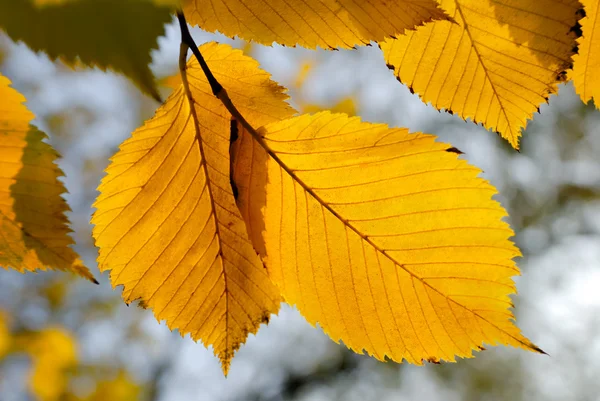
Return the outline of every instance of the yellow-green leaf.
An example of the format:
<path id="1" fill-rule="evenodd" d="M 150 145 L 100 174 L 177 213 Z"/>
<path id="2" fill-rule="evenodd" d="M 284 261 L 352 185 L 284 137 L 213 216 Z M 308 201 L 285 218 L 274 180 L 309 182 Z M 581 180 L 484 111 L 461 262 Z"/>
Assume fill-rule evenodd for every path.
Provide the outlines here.
<path id="1" fill-rule="evenodd" d="M 600 110 L 600 0 L 581 0 L 584 6 L 585 17 L 580 20 L 582 33 L 582 37 L 578 39 L 578 53 L 572 58 L 574 59 L 573 70 L 570 76 L 574 82 L 576 91 L 584 102 L 588 102 L 593 99 L 596 105 Z"/>
<path id="2" fill-rule="evenodd" d="M 510 296 L 516 291 L 511 277 L 520 273 L 513 260 L 520 252 L 509 239 L 514 233 L 502 219 L 507 213 L 492 197 L 496 189 L 478 176 L 481 171 L 458 158 L 459 151 L 446 144 L 435 142 L 433 136 L 361 122 L 358 118 L 324 112 L 314 115 L 304 115 L 268 125 L 258 130 L 258 140 L 244 130 L 232 147 L 235 182 L 239 190 L 238 205 L 247 224 L 249 233 L 269 272 L 287 302 L 296 305 L 309 322 L 320 325 L 334 341 L 341 340 L 354 351 L 362 353 L 363 349 L 380 360 L 387 357 L 399 362 L 404 359 L 412 363 L 454 361 L 456 356 L 469 357 L 484 344 L 504 344 L 540 351 L 514 326 Z"/>
<path id="3" fill-rule="evenodd" d="M 270 45 L 274 42 L 288 46 L 302 46 L 312 48 L 319 46 L 326 48 L 349 48 L 401 34 L 406 30 L 435 19 L 447 19 L 434 0 L 399 0 L 395 1 L 379 0 L 274 0 L 231 1 L 211 0 L 183 0 L 183 8 L 188 22 L 211 32 L 218 31 L 230 36 L 238 35 L 243 39 Z"/>
<path id="4" fill-rule="evenodd" d="M 525 0 L 516 2 L 511 0 L 440 0 L 441 7 L 457 22 L 439 21 L 427 25 L 394 40 L 388 40 L 380 44 L 387 64 L 392 69 L 399 80 L 421 96 L 423 102 L 430 102 L 435 108 L 449 110 L 497 132 L 517 149 L 522 129 L 541 104 L 547 101 L 550 94 L 556 93 L 558 83 L 564 80 L 564 71 L 569 68 L 576 41 L 571 29 L 577 23 L 576 11 L 580 6 L 577 0 Z"/>
<path id="5" fill-rule="evenodd" d="M 90 280 L 95 281 L 90 273 L 70 246 L 73 242 L 69 234 L 68 220 L 64 213 L 70 209 L 61 195 L 67 190 L 58 179 L 63 173 L 54 162 L 58 155 L 52 147 L 43 141 L 47 136 L 29 123 L 35 116 L 22 104 L 26 99 L 10 86 L 10 80 L 0 75 L 0 266 L 14 269 L 20 272 L 51 269 L 69 271 L 76 273 Z"/>
<path id="6" fill-rule="evenodd" d="M 24 42 L 35 51 L 44 51 L 53 59 L 60 58 L 72 66 L 79 60 L 87 65 L 113 69 L 131 78 L 143 91 L 159 100 L 153 76 L 149 68 L 151 60 L 150 51 L 157 46 L 157 38 L 164 33 L 163 25 L 171 21 L 171 8 L 167 5 L 159 5 L 149 0 L 82 0 L 63 2 L 47 2 L 43 7 L 32 0 L 0 1 L 0 30 L 4 30 L 13 40 Z"/>
<path id="7" fill-rule="evenodd" d="M 229 174 L 229 148 L 232 117 L 212 92 L 196 60 L 192 59 L 187 66 L 187 75 L 194 104 L 192 109 L 181 85 L 149 121 L 120 146 L 99 188 L 101 193 L 95 204 L 97 210 L 92 219 L 94 237 L 99 248 L 99 268 L 103 271 L 110 270 L 112 285 L 124 285 L 123 298 L 127 303 L 140 298 L 142 305 L 152 308 L 157 319 L 165 319 L 168 326 L 212 346 L 226 374 L 233 354 L 249 333 L 255 333 L 259 325 L 279 310 L 280 294 L 268 278 L 266 271 L 247 236 L 244 223 L 236 207 Z M 253 59 L 228 46 L 212 43 L 201 46 L 201 50 L 213 72 L 244 116 L 255 125 L 262 125 L 289 116 L 294 112 L 285 102 L 286 96 Z"/>

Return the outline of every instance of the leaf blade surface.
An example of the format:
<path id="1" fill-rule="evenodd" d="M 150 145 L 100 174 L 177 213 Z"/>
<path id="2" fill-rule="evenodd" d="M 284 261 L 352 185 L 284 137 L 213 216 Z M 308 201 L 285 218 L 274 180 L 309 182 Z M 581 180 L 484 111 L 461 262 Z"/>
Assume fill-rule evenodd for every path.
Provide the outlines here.
<path id="1" fill-rule="evenodd" d="M 211 32 L 218 31 L 230 36 L 238 35 L 243 39 L 269 45 L 275 42 L 288 46 L 302 46 L 312 48 L 319 46 L 326 48 L 350 48 L 356 45 L 364 45 L 373 40 L 378 41 L 395 35 L 434 19 L 446 19 L 445 15 L 433 0 L 403 0 L 391 2 L 383 0 L 310 0 L 302 1 L 272 0 L 234 1 L 224 2 L 220 1 L 184 0 L 183 7 L 188 22 Z"/>
<path id="2" fill-rule="evenodd" d="M 381 360 L 387 357 L 399 362 L 403 360 L 419 364 L 425 361 L 454 360 L 455 356 L 469 357 L 484 344 L 501 343 L 539 351 L 512 323 L 510 296 L 515 290 L 511 277 L 519 272 L 511 258 L 521 254 L 509 239 L 514 233 L 502 219 L 507 213 L 491 198 L 496 189 L 477 175 L 481 172 L 458 158 L 452 147 L 435 141 L 432 135 L 408 134 L 407 129 L 392 129 L 380 124 L 367 124 L 340 114 L 318 113 L 273 123 L 259 130 L 260 141 L 244 130 L 232 148 L 235 181 L 239 190 L 238 205 L 247 224 L 249 234 L 286 301 L 295 305 L 312 325 L 318 322 L 334 341 L 343 340 L 348 347 L 361 354 L 363 350 Z"/>
<path id="3" fill-rule="evenodd" d="M 192 59 L 186 67 L 193 108 L 188 100 L 184 87 L 180 86 L 150 120 L 123 143 L 115 156 L 99 189 L 101 194 L 95 204 L 97 211 L 91 220 L 95 227 L 93 233 L 100 251 L 98 262 L 101 271 L 110 270 L 112 285 L 124 285 L 123 299 L 128 303 L 140 298 L 143 306 L 151 307 L 159 320 L 165 319 L 169 327 L 213 347 L 227 373 L 232 355 L 245 340 L 248 334 L 253 333 L 279 309 L 280 294 L 270 280 L 246 233 L 245 225 L 236 207 L 229 174 L 229 151 L 231 116 L 212 92 L 196 60 Z M 201 50 L 209 65 L 240 109 L 251 121 L 261 124 L 291 115 L 292 111 L 285 101 L 286 97 L 281 90 L 254 61 L 228 46 L 211 43 L 202 46 Z"/>
<path id="4" fill-rule="evenodd" d="M 557 84 L 564 80 L 564 71 L 570 66 L 575 44 L 575 35 L 571 31 L 577 20 L 576 12 L 579 7 L 578 1 L 532 0 L 515 2 L 508 0 L 441 0 L 440 4 L 456 22 L 439 21 L 427 25 L 396 39 L 387 40 L 380 44 L 386 61 L 400 82 L 405 83 L 426 102 L 430 102 L 435 108 L 449 110 L 497 132 L 516 148 L 523 128 L 541 104 L 547 101 L 549 95 L 557 92 Z"/>
<path id="5" fill-rule="evenodd" d="M 67 191 L 58 177 L 64 175 L 55 162 L 58 154 L 51 146 L 44 142 L 46 135 L 29 122 L 35 117 L 23 104 L 25 98 L 11 87 L 8 79 L 0 75 L 0 265 L 5 268 L 10 267 L 21 272 L 51 269 L 73 272 L 91 281 L 96 281 L 71 247 L 73 240 L 70 236 L 69 222 L 65 214 L 70 209 L 61 195 Z"/>
<path id="6" fill-rule="evenodd" d="M 570 76 L 574 82 L 576 91 L 584 102 L 588 102 L 593 99 L 597 108 L 600 108 L 600 2 L 597 0 L 582 0 L 586 16 L 580 20 L 582 32 L 582 37 L 578 39 L 579 48 L 578 53 L 574 57 L 573 69 Z"/>
<path id="7" fill-rule="evenodd" d="M 15 41 L 22 41 L 33 50 L 46 52 L 51 59 L 59 58 L 70 65 L 74 65 L 79 61 L 88 66 L 96 66 L 104 70 L 110 68 L 129 77 L 147 94 L 159 99 L 154 78 L 148 66 L 151 61 L 150 51 L 157 47 L 157 38 L 165 33 L 163 25 L 171 21 L 171 7 L 148 0 L 77 0 L 51 3 L 42 6 L 30 0 L 0 1 L 0 27 Z"/>

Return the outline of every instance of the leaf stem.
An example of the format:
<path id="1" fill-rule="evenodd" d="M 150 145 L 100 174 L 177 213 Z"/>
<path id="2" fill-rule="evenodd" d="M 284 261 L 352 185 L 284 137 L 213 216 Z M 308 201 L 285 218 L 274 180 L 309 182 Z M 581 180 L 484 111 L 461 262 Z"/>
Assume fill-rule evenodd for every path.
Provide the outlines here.
<path id="1" fill-rule="evenodd" d="M 206 62 L 194 40 L 190 33 L 185 17 L 182 11 L 178 9 L 177 16 L 180 25 L 182 48 L 185 46 L 190 49 L 198 61 L 211 87 L 213 93 L 223 104 L 233 117 L 236 120 L 250 133 L 256 138 L 260 138 L 260 136 L 256 131 L 245 119 L 233 104 L 226 91 L 213 74 Z M 187 48 L 186 51 L 181 53 L 185 53 L 184 58 L 187 53 Z M 180 69 L 182 68 L 180 58 Z"/>
<path id="2" fill-rule="evenodd" d="M 211 71 L 201 53 L 190 33 L 185 17 L 182 11 L 178 9 L 177 16 L 179 22 L 181 34 L 181 39 L 182 43 L 187 45 L 192 51 L 194 55 L 197 59 L 203 71 L 207 78 L 213 93 L 217 98 L 219 93 L 223 90 L 223 88 L 214 76 Z"/>

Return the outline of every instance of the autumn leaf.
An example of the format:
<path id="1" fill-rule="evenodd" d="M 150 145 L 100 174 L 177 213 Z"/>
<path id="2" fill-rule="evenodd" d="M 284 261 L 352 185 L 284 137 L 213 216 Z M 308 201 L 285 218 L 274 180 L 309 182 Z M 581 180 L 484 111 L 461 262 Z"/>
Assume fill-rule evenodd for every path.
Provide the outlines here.
<path id="1" fill-rule="evenodd" d="M 593 99 L 596 105 L 600 110 L 600 4 L 599 0 L 581 0 L 584 6 L 585 17 L 580 20 L 582 35 L 578 40 L 578 53 L 573 57 L 574 63 L 570 77 L 574 82 L 576 91 L 584 102 L 588 102 Z"/>
<path id="2" fill-rule="evenodd" d="M 10 348 L 11 342 L 11 334 L 8 325 L 8 317 L 6 313 L 0 308 L 0 361 L 1 361 Z"/>
<path id="3" fill-rule="evenodd" d="M 45 51 L 51 59 L 60 58 L 68 64 L 73 65 L 80 61 L 87 65 L 96 66 L 103 69 L 110 68 L 129 77 L 146 93 L 159 100 L 153 76 L 148 66 L 151 61 L 150 51 L 156 47 L 157 38 L 164 34 L 163 24 L 172 21 L 169 5 L 157 5 L 159 0 L 95 0 L 45 1 L 37 4 L 32 0 L 0 1 L 0 27 L 15 41 L 22 41 L 35 51 Z M 171 2 L 175 0 L 161 0 Z"/>
<path id="4" fill-rule="evenodd" d="M 457 22 L 439 21 L 427 25 L 394 40 L 390 39 L 380 43 L 386 62 L 399 80 L 421 96 L 423 102 L 429 102 L 438 109 L 447 109 L 497 132 L 517 149 L 522 129 L 541 104 L 547 101 L 549 95 L 557 92 L 557 83 L 564 81 L 564 71 L 571 66 L 571 57 L 576 44 L 575 35 L 570 29 L 576 24 L 579 2 L 574 0 L 528 0 L 516 2 L 507 0 L 440 0 L 441 7 Z"/>
<path id="5" fill-rule="evenodd" d="M 345 97 L 332 106 L 328 109 L 317 104 L 304 103 L 303 105 L 301 102 L 300 108 L 303 113 L 311 114 L 316 113 L 322 111 L 329 111 L 333 113 L 343 113 L 352 116 L 356 115 L 358 113 L 356 111 L 357 107 L 355 99 L 352 97 Z"/>
<path id="6" fill-rule="evenodd" d="M 259 129 L 257 138 L 242 129 L 232 148 L 234 179 L 239 192 L 237 201 L 252 240 L 263 259 L 271 277 L 287 302 L 296 306 L 309 322 L 320 325 L 334 341 L 341 340 L 355 352 L 362 353 L 363 349 L 380 360 L 388 357 L 397 362 L 454 361 L 456 356 L 469 357 L 485 343 L 510 345 L 540 352 L 514 325 L 510 297 L 516 291 L 511 277 L 520 273 L 513 260 L 520 252 L 509 239 L 514 233 L 502 219 L 507 213 L 492 197 L 496 189 L 478 176 L 481 171 L 458 158 L 459 151 L 446 144 L 435 142 L 433 136 L 363 122 L 345 115 L 323 112 L 284 120 Z"/>
<path id="7" fill-rule="evenodd" d="M 358 2 L 354 0 L 264 0 L 242 1 L 232 0 L 183 0 L 183 9 L 188 22 L 210 32 L 218 31 L 229 36 L 239 35 L 243 39 L 269 45 L 275 42 L 282 45 L 314 48 L 318 46 L 325 48 L 349 48 L 401 34 L 406 30 L 435 19 L 443 19 L 448 18 L 433 0 L 399 0 L 391 2 L 386 0 L 362 0 Z"/>
<path id="8" fill-rule="evenodd" d="M 231 117 L 219 100 L 214 97 L 202 71 L 195 59 L 187 64 L 187 77 L 194 108 L 187 99 L 185 86 L 180 86 L 158 110 L 157 114 L 120 146 L 99 188 L 101 193 L 95 204 L 97 210 L 92 219 L 94 237 L 99 248 L 99 267 L 101 271 L 110 270 L 112 286 L 123 285 L 123 297 L 126 303 L 139 299 L 142 305 L 152 308 L 158 320 L 165 319 L 169 327 L 213 347 L 215 354 L 219 356 L 226 374 L 233 354 L 249 333 L 253 333 L 279 309 L 280 294 L 270 280 L 246 233 L 245 225 L 236 207 L 229 174 L 229 153 Z M 200 47 L 210 67 L 249 121 L 259 126 L 290 116 L 294 112 L 285 102 L 286 96 L 253 59 L 228 46 L 211 43 Z"/>
<path id="9" fill-rule="evenodd" d="M 69 234 L 68 220 L 64 213 L 70 209 L 61 195 L 67 190 L 58 179 L 63 173 L 54 162 L 58 155 L 51 146 L 44 142 L 45 134 L 29 123 L 35 116 L 22 104 L 26 99 L 9 86 L 11 81 L 0 75 L 0 266 L 15 269 L 20 272 L 51 269 L 75 272 L 91 281 L 95 281 L 88 269 L 84 266 L 78 256 L 70 247 L 73 241 Z"/>
<path id="10" fill-rule="evenodd" d="M 38 333 L 31 334 L 21 340 L 24 344 L 24 348 L 28 351 L 32 359 L 32 369 L 29 384 L 30 389 L 39 401 L 56 401 L 61 400 L 68 384 L 68 370 L 74 368 L 77 363 L 77 353 L 76 342 L 71 333 L 60 327 L 48 327 Z"/>

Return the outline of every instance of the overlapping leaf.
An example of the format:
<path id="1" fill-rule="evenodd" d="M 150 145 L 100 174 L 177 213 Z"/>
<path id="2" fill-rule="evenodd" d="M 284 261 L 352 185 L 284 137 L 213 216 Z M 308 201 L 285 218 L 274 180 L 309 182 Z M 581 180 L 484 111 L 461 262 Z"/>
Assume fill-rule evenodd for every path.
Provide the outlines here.
<path id="1" fill-rule="evenodd" d="M 123 298 L 127 303 L 140 298 L 142 305 L 153 308 L 156 317 L 167 321 L 168 326 L 212 346 L 227 372 L 232 355 L 249 333 L 255 333 L 259 325 L 279 310 L 280 295 L 268 277 L 265 269 L 247 237 L 244 223 L 236 207 L 230 182 L 229 165 L 229 150 L 231 117 L 219 100 L 213 96 L 203 73 L 194 58 L 188 65 L 187 73 L 193 108 L 187 98 L 185 88 L 180 86 L 150 120 L 121 145 L 120 150 L 113 158 L 99 189 L 101 193 L 95 204 L 97 211 L 92 218 L 93 234 L 100 251 L 98 260 L 101 271 L 110 270 L 112 285 L 124 285 Z M 213 44 L 202 45 L 201 50 L 215 74 L 245 117 L 258 126 L 290 116 L 293 111 L 286 103 L 282 89 L 269 79 L 269 75 L 259 69 L 256 62 L 228 46 Z"/>
<path id="2" fill-rule="evenodd" d="M 238 35 L 242 38 L 269 45 L 274 42 L 289 46 L 347 48 L 391 37 L 429 21 L 446 17 L 433 0 L 399 0 L 395 1 L 379 0 L 259 0 L 246 1 L 239 0 L 182 0 L 187 21 L 211 32 L 218 31 L 230 36 Z"/>
<path id="3" fill-rule="evenodd" d="M 164 34 L 163 24 L 172 21 L 169 4 L 159 5 L 156 0 L 84 0 L 36 3 L 32 0 L 24 0 L 10 1 L 0 1 L 0 29 L 5 31 L 15 41 L 21 40 L 35 51 L 45 51 L 52 59 L 59 58 L 72 65 L 79 60 L 87 65 L 97 66 L 103 69 L 111 68 L 130 77 L 142 90 L 158 99 L 159 97 L 153 77 L 148 65 L 151 61 L 150 51 L 156 47 L 158 37 Z"/>
<path id="4" fill-rule="evenodd" d="M 440 4 L 456 22 L 439 21 L 427 25 L 394 40 L 388 40 L 380 44 L 387 63 L 401 82 L 405 83 L 425 101 L 440 109 L 450 110 L 496 131 L 517 148 L 521 130 L 541 104 L 547 100 L 550 94 L 556 93 L 556 85 L 564 79 L 564 72 L 570 65 L 575 43 L 575 35 L 570 29 L 576 25 L 576 12 L 580 6 L 577 0 L 526 0 L 517 2 L 510 0 L 441 0 Z"/>
<path id="5" fill-rule="evenodd" d="M 51 269 L 74 272 L 92 281 L 93 277 L 70 246 L 73 242 L 65 213 L 69 208 L 61 195 L 67 190 L 58 179 L 63 173 L 54 162 L 58 155 L 44 140 L 47 136 L 29 123 L 35 116 L 22 104 L 25 100 L 23 96 L 9 86 L 11 81 L 0 75 L 0 267 L 16 269 L 20 272 Z"/>
<path id="6" fill-rule="evenodd" d="M 573 79 L 576 91 L 584 102 L 594 100 L 596 107 L 600 109 L 600 0 L 582 0 L 586 16 L 580 20 L 582 35 L 578 40 L 579 45 L 577 54 L 573 57 L 574 61 L 573 70 L 570 77 Z"/>
<path id="7" fill-rule="evenodd" d="M 497 192 L 489 183 L 478 177 L 480 170 L 459 159 L 455 149 L 424 134 L 409 134 L 406 129 L 391 129 L 384 125 L 363 123 L 357 118 L 325 112 L 288 119 L 262 127 L 259 139 L 243 130 L 232 148 L 234 179 L 239 191 L 238 204 L 247 224 L 249 234 L 286 301 L 295 305 L 311 324 L 319 323 L 333 340 L 341 340 L 356 352 L 366 351 L 382 361 L 386 357 L 419 364 L 423 361 L 455 360 L 455 356 L 468 357 L 483 344 L 504 344 L 540 351 L 513 325 L 509 295 L 515 291 L 511 276 L 520 273 L 512 259 L 521 254 L 509 239 L 514 233 L 502 219 L 507 212 L 490 198 Z"/>

